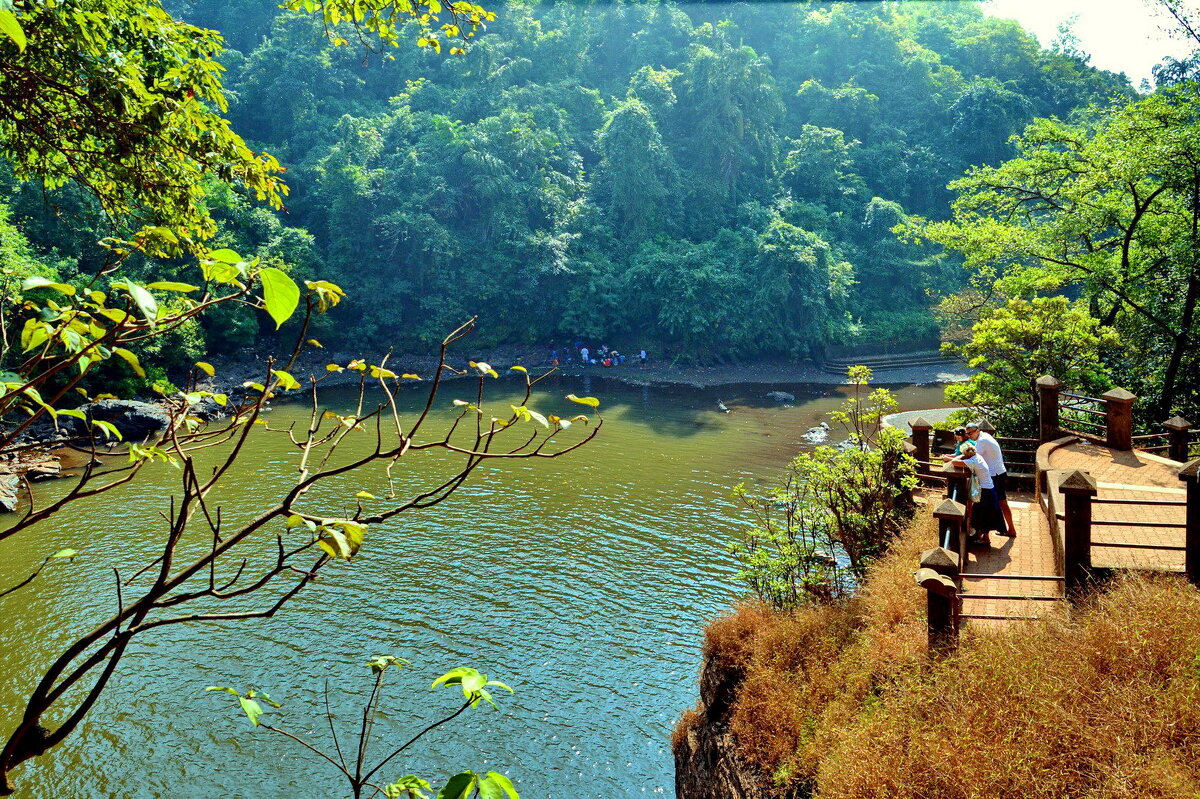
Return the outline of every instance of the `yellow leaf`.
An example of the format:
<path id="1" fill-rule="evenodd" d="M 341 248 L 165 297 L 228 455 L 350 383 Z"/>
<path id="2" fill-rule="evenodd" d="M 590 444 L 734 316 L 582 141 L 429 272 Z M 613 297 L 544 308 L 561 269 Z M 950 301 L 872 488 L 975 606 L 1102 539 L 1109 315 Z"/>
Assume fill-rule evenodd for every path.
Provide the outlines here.
<path id="1" fill-rule="evenodd" d="M 519 365 L 511 366 L 509 370 L 514 370 L 522 372 L 528 374 L 528 369 L 524 367 Z"/>
<path id="2" fill-rule="evenodd" d="M 406 373 L 400 376 L 403 378 L 415 380 L 421 380 L 422 378 L 415 374 L 410 373 Z"/>
<path id="3" fill-rule="evenodd" d="M 570 394 L 566 396 L 568 400 L 594 408 L 598 408 L 600 401 L 594 397 L 579 397 L 574 394 Z"/>
<path id="4" fill-rule="evenodd" d="M 323 348 L 323 346 L 318 340 L 314 339 L 309 339 L 305 342 L 309 345 L 319 348 Z"/>
<path id="5" fill-rule="evenodd" d="M 209 362 L 200 361 L 195 364 L 198 368 L 210 377 L 215 375 L 215 369 Z"/>
<path id="6" fill-rule="evenodd" d="M 365 371 L 367 368 L 367 366 L 363 360 L 359 359 L 351 360 L 351 363 L 347 365 L 348 369 L 359 371 Z"/>
<path id="7" fill-rule="evenodd" d="M 337 364 L 328 364 L 326 367 L 327 372 L 340 372 L 344 371 L 344 368 Z"/>
<path id="8" fill-rule="evenodd" d="M 142 367 L 136 355 L 132 352 L 126 349 L 118 347 L 113 347 L 112 352 L 126 361 L 139 377 L 146 378 L 146 372 Z"/>
<path id="9" fill-rule="evenodd" d="M 362 499 L 376 499 L 376 497 L 368 492 L 364 490 L 357 492 L 355 496 Z"/>

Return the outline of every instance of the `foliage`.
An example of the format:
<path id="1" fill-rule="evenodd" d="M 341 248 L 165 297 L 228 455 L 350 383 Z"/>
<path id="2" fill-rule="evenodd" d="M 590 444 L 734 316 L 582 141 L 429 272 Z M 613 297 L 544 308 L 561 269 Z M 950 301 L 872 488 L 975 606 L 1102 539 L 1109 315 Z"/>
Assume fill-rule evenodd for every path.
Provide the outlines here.
<path id="1" fill-rule="evenodd" d="M 1113 387 L 1111 372 L 1104 359 L 1115 352 L 1120 340 L 1115 330 L 1101 326 L 1079 303 L 1073 304 L 1063 297 L 1037 297 L 1032 300 L 1014 299 L 990 311 L 973 327 L 970 340 L 961 345 L 945 344 L 944 350 L 963 358 L 975 372 L 968 381 L 946 386 L 946 402 L 965 405 L 967 409 L 960 413 L 964 420 L 985 417 L 997 428 L 1009 435 L 1021 436 L 1035 434 L 1037 425 L 1037 378 L 1046 374 L 1059 379 L 1069 391 L 1096 396 Z"/>
<path id="2" fill-rule="evenodd" d="M 754 496 L 742 483 L 733 494 L 753 514 L 754 524 L 730 549 L 739 562 L 738 577 L 747 583 L 759 599 L 778 609 L 844 599 L 851 594 L 871 563 L 884 554 L 912 516 L 911 491 L 916 488 L 915 463 L 905 451 L 903 433 L 881 424 L 883 416 L 895 410 L 897 402 L 886 388 L 866 392 L 872 373 L 864 366 L 851 367 L 852 396 L 832 416 L 851 436 L 846 447 L 821 446 L 796 457 L 789 465 L 781 485 L 766 496 Z"/>
<path id="3" fill-rule="evenodd" d="M 1074 124 L 1048 118 L 1035 121 L 1017 140 L 1019 157 L 999 166 L 976 169 L 951 186 L 959 193 L 952 221 L 925 224 L 924 235 L 963 254 L 974 281 L 978 309 L 1005 299 L 1058 291 L 1081 295 L 1091 316 L 1119 333 L 1123 347 L 1113 373 L 1125 387 L 1150 401 L 1142 404 L 1160 419 L 1200 403 L 1197 391 L 1195 321 L 1200 292 L 1200 208 L 1197 192 L 1200 181 L 1200 86 L 1187 82 Z"/>
<path id="4" fill-rule="evenodd" d="M 350 750 L 354 757 L 347 759 L 340 743 L 333 713 L 329 709 L 329 689 L 326 681 L 324 692 L 326 716 L 334 747 L 334 753 L 323 751 L 299 735 L 263 720 L 264 709 L 260 700 L 275 708 L 282 706 L 265 693 L 254 690 L 243 692 L 224 686 L 211 686 L 205 690 L 233 694 L 238 700 L 240 708 L 254 727 L 285 736 L 320 756 L 342 774 L 350 787 L 351 795 L 358 799 L 367 788 L 391 798 L 429 799 L 430 783 L 413 774 L 405 774 L 386 786 L 374 777 L 394 759 L 431 732 L 484 701 L 497 707 L 487 687 L 510 688 L 469 667 L 455 668 L 433 681 L 431 688 L 442 686 L 459 686 L 463 692 L 464 702 L 456 711 L 422 729 L 375 764 L 367 764 L 368 749 L 373 742 L 375 722 L 380 718 L 384 684 L 389 668 L 394 667 L 399 671 L 412 664 L 408 661 L 391 655 L 381 655 L 373 658 L 366 664 L 374 677 L 372 687 L 362 712 L 356 747 Z M 509 777 L 490 771 L 485 775 L 465 770 L 449 778 L 437 795 L 438 799 L 520 799 Z"/>
<path id="5" fill-rule="evenodd" d="M 52 4 L 17 1 L 3 12 L 25 31 L 23 41 L 0 40 L 0 156 L 8 160 L 19 179 L 37 180 L 52 188 L 71 181 L 93 193 L 109 218 L 132 223 L 132 243 L 153 252 L 179 252 L 216 232 L 202 204 L 202 177 L 215 174 L 278 208 L 287 190 L 277 174 L 283 169 L 273 156 L 252 151 L 220 115 L 229 107 L 220 77 L 218 33 L 177 22 L 154 0 L 63 0 Z"/>
<path id="6" fill-rule="evenodd" d="M 213 245 L 283 264 L 298 281 L 319 275 L 368 290 L 352 294 L 318 333 L 332 347 L 383 337 L 406 350 L 429 350 L 462 318 L 481 315 L 480 346 L 597 338 L 628 352 L 644 345 L 669 357 L 710 362 L 767 355 L 792 357 L 819 356 L 822 345 L 877 338 L 903 341 L 930 330 L 930 295 L 959 289 L 962 275 L 927 247 L 900 241 L 890 230 L 910 215 L 947 216 L 946 184 L 972 162 L 1009 156 L 1008 135 L 1039 114 L 1063 115 L 1129 89 L 1120 80 L 1038 47 L 1019 27 L 990 20 L 973 4 L 593 5 L 515 4 L 471 38 L 470 54 L 453 60 L 390 44 L 437 34 L 447 52 L 450 5 L 422 24 L 427 5 L 408 6 L 381 2 L 313 3 L 313 15 L 275 10 L 260 0 L 173 0 L 172 10 L 200 27 L 220 27 L 239 50 L 220 53 L 233 129 L 288 164 L 288 216 L 246 204 L 243 194 L 207 184 L 202 199 L 216 225 Z M 30 187 L 13 201 L 39 254 L 57 248 L 89 275 L 102 263 L 87 243 L 111 234 L 106 222 L 83 211 L 58 217 L 40 209 L 42 194 Z M 202 324 L 210 353 L 273 345 L 275 331 L 219 310 Z M 137 262 L 124 265 L 146 281 L 162 278 L 173 265 Z M 74 212 L 80 202 L 59 189 L 52 202 Z M 372 26 L 384 24 L 395 39 L 384 41 Z M 664 301 L 646 297 L 661 284 Z"/>

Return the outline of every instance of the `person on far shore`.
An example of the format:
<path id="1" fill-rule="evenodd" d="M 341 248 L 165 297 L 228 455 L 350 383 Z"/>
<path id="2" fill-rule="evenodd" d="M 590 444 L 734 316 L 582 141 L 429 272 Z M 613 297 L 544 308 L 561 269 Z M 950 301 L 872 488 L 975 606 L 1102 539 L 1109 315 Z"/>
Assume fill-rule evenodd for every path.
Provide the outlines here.
<path id="1" fill-rule="evenodd" d="M 588 365 L 590 352 L 586 345 L 580 348 L 581 361 L 584 366 Z"/>
<path id="2" fill-rule="evenodd" d="M 647 352 L 643 347 L 639 352 L 639 367 L 645 367 L 647 363 Z"/>
<path id="3" fill-rule="evenodd" d="M 973 530 L 973 540 L 978 543 L 988 543 L 988 533 L 994 529 L 1001 535 L 1008 535 L 995 492 L 993 479 L 986 462 L 977 452 L 975 445 L 968 441 L 962 445 L 962 453 L 957 457 L 952 459 L 950 463 L 960 463 L 969 469 L 978 483 L 980 490 L 980 499 L 974 502 L 970 512 L 971 525 Z"/>
<path id="4" fill-rule="evenodd" d="M 1006 531 L 999 534 L 1015 537 L 1016 533 L 1006 491 L 1007 475 L 1001 447 L 993 436 L 981 430 L 979 422 L 969 422 L 965 426 L 968 437 L 979 454 L 987 464 L 995 487 L 996 498 L 1006 525 Z"/>

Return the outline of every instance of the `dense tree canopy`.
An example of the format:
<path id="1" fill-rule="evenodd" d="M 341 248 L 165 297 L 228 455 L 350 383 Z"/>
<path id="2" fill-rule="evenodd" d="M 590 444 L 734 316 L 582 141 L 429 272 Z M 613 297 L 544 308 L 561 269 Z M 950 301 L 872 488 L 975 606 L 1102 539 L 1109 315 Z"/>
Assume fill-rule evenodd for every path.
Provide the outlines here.
<path id="1" fill-rule="evenodd" d="M 1007 139 L 1038 115 L 1062 115 L 1132 93 L 1123 78 L 1091 69 L 1078 56 L 1046 50 L 1014 23 L 985 18 L 976 4 L 806 3 L 730 5 L 511 3 L 494 22 L 467 4 L 455 4 L 461 29 L 449 18 L 404 24 L 381 2 L 368 3 L 360 22 L 318 3 L 316 16 L 249 0 L 191 0 L 170 10 L 197 27 L 175 26 L 215 80 L 177 101 L 197 120 L 213 120 L 226 99 L 232 126 L 219 131 L 271 181 L 278 180 L 266 151 L 288 166 L 286 212 L 257 206 L 254 178 L 230 174 L 235 192 L 214 181 L 188 183 L 188 197 L 144 196 L 145 206 L 212 214 L 216 241 L 305 277 L 317 273 L 369 288 L 346 302 L 325 338 L 334 344 L 374 335 L 412 349 L 427 346 L 466 315 L 482 314 L 484 338 L 493 342 L 563 342 L 582 337 L 694 359 L 813 354 L 825 343 L 920 337 L 935 331 L 929 295 L 957 289 L 958 275 L 926 245 L 901 242 L 890 230 L 914 214 L 936 219 L 948 216 L 946 184 L 973 163 L 998 163 L 1016 153 Z M 39 254 L 57 251 L 62 278 L 91 270 L 102 256 L 91 243 L 109 232 L 91 200 L 65 188 L 49 195 L 64 215 L 47 213 L 40 187 L 27 182 L 12 199 L 13 215 Z M 476 34 L 463 58 L 439 58 L 427 48 L 387 46 L 405 38 L 449 40 Z M 210 325 L 209 346 L 235 349 L 273 331 Z M 119 181 L 123 192 L 153 193 L 157 181 Z M 205 170 L 199 157 L 168 162 L 173 169 Z M 220 52 L 210 28 L 220 28 L 230 49 Z M 171 265 L 136 262 L 129 268 L 162 271 Z M 19 167 L 17 180 L 41 176 Z"/>

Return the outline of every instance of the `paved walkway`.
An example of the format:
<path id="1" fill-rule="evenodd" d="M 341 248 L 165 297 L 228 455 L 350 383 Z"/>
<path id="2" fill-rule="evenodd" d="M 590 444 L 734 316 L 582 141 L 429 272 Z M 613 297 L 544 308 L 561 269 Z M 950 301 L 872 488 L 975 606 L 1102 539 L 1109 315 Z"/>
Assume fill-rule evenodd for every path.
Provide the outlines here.
<path id="1" fill-rule="evenodd" d="M 1063 582 L 1047 580 L 1026 579 L 1030 577 L 1052 577 L 1056 575 L 1055 553 L 1047 520 L 1032 496 L 1011 494 L 1010 501 L 1017 533 L 1016 538 L 1002 537 L 992 533 L 990 547 L 970 547 L 964 573 L 1001 575 L 989 578 L 963 578 L 964 595 L 962 613 L 969 616 L 1001 616 L 1036 617 L 1057 611 L 1062 603 L 1048 599 L 1000 598 L 1005 597 L 1033 597 L 1062 598 Z M 967 620 L 974 627 L 989 627 L 1020 622 L 984 618 Z"/>
<path id="2" fill-rule="evenodd" d="M 1097 500 L 1113 499 L 1176 503 L 1181 504 L 1151 505 L 1093 504 L 1093 522 L 1130 522 L 1130 524 L 1094 524 L 1092 558 L 1093 566 L 1107 568 L 1133 568 L 1178 571 L 1183 570 L 1184 556 L 1182 550 L 1102 546 L 1106 543 L 1138 544 L 1148 547 L 1182 547 L 1184 543 L 1185 490 L 1177 475 L 1180 464 L 1153 454 L 1139 451 L 1117 452 L 1092 443 L 1081 442 L 1053 451 L 1050 456 L 1050 468 L 1063 470 L 1080 469 L 1086 471 L 1098 482 Z M 1175 527 L 1140 527 L 1136 522 L 1179 526 Z"/>

